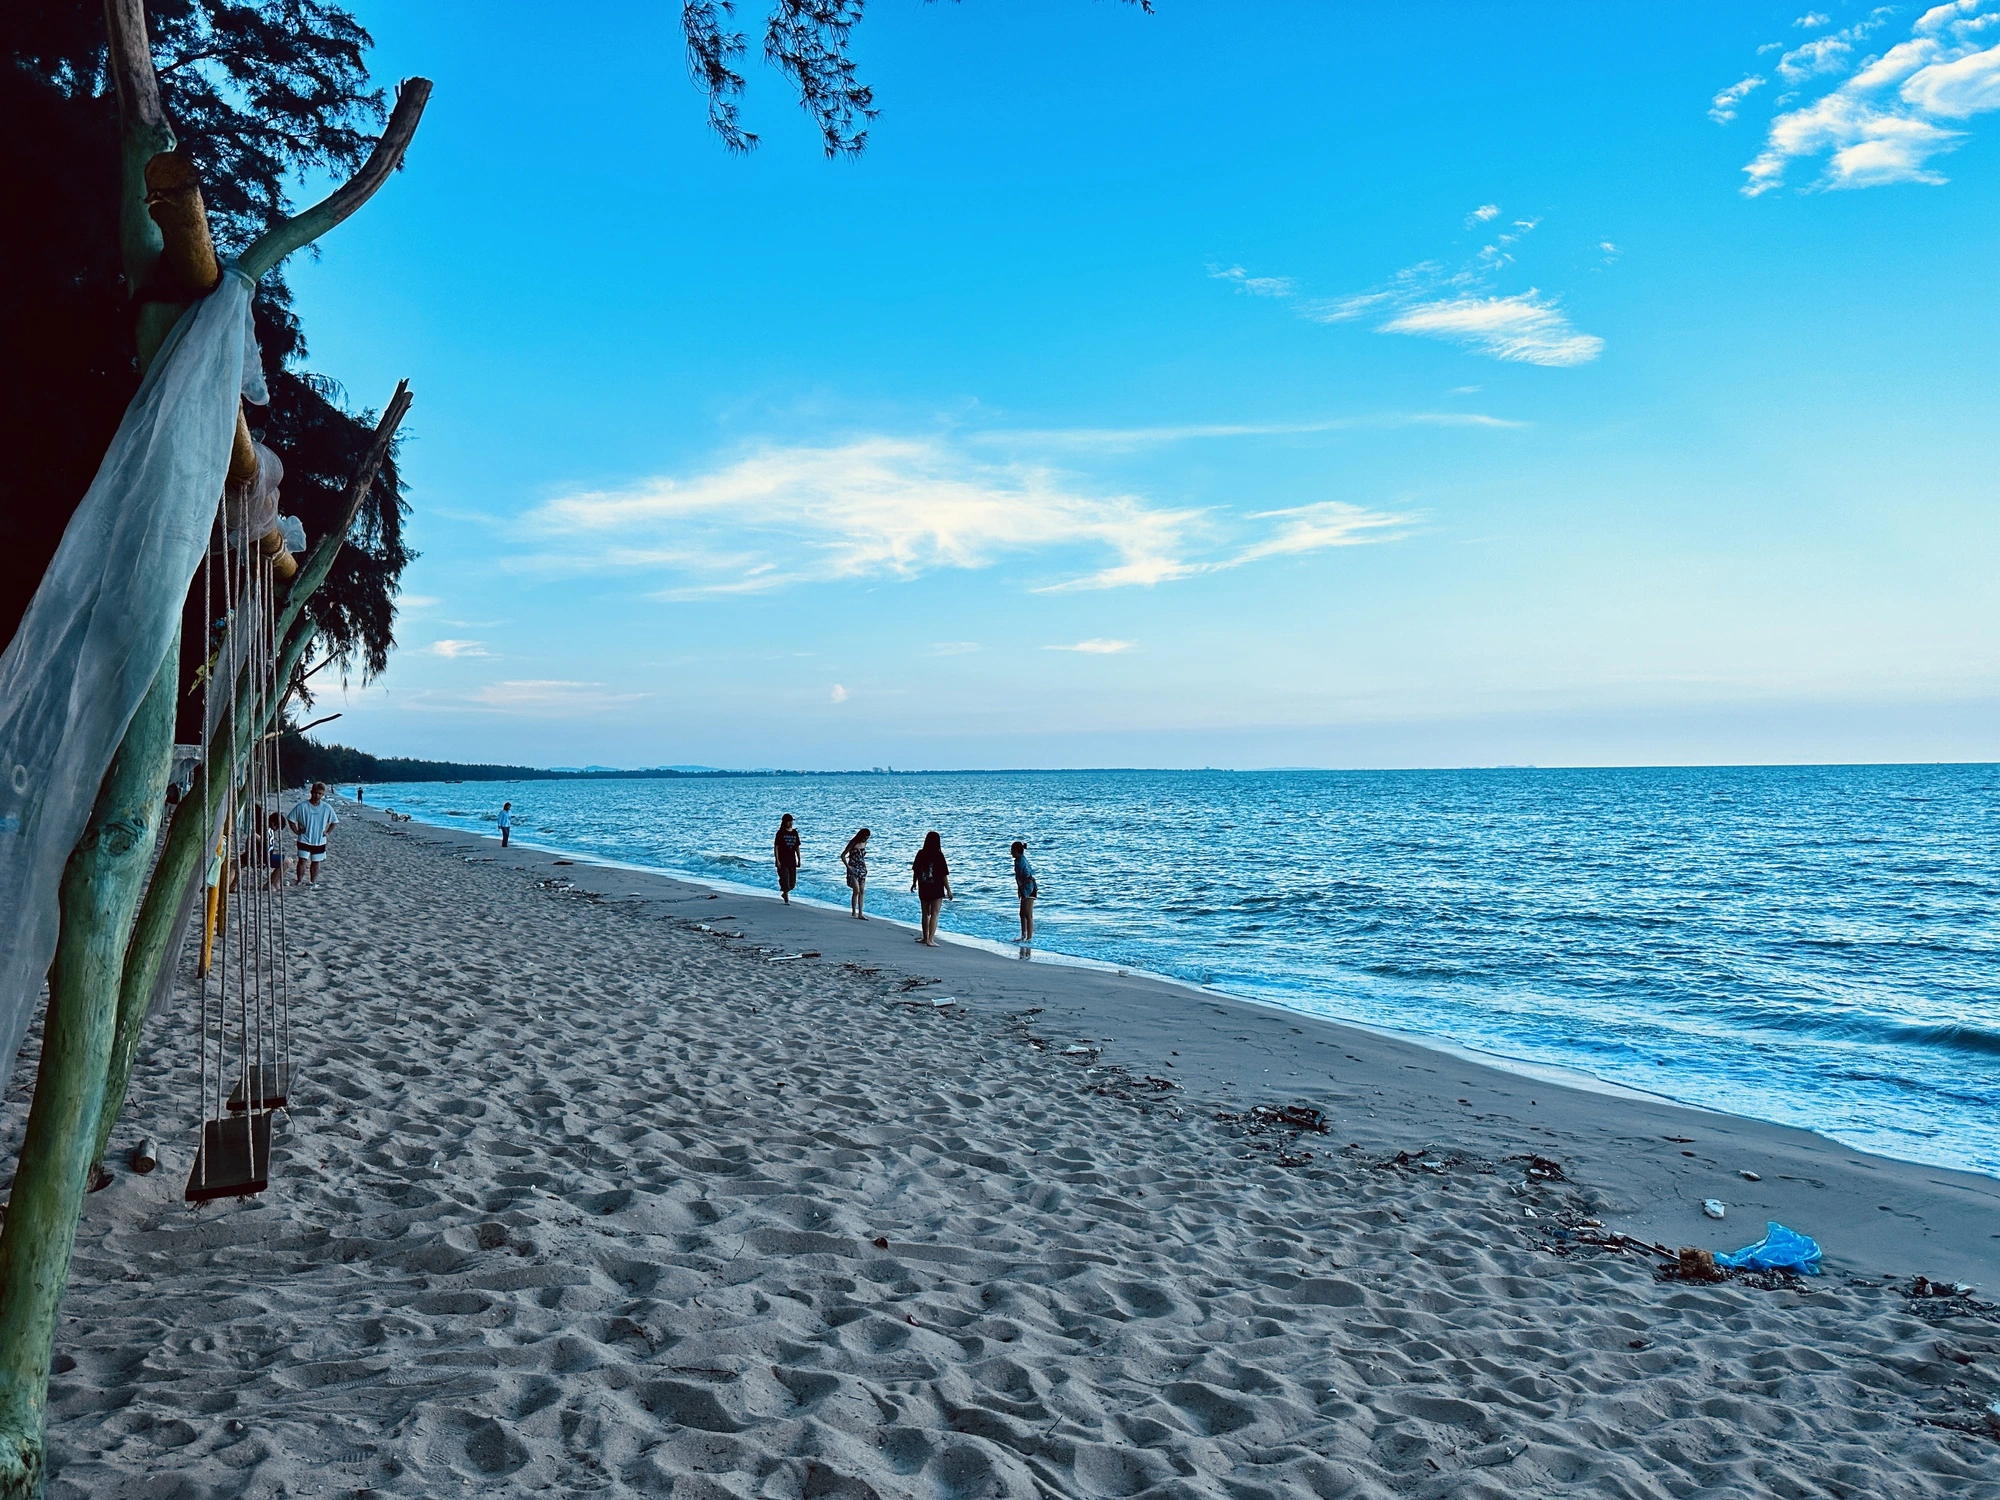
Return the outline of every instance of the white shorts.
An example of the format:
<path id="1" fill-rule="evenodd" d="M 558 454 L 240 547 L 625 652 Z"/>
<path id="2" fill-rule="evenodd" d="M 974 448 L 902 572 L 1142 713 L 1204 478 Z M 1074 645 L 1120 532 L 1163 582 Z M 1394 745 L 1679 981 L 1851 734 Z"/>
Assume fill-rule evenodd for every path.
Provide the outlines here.
<path id="1" fill-rule="evenodd" d="M 316 864 L 323 861 L 326 856 L 327 848 L 326 844 L 312 845 L 301 842 L 298 845 L 298 856 L 301 860 Z"/>

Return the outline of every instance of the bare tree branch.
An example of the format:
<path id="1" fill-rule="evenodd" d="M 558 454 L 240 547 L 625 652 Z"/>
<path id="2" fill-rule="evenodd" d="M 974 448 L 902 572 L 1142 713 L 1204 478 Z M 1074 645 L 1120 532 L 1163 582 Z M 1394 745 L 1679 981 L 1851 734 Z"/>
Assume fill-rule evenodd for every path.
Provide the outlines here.
<path id="1" fill-rule="evenodd" d="M 404 154 L 415 132 L 432 89 L 430 80 L 418 77 L 405 80 L 399 87 L 396 103 L 386 128 L 368 160 L 350 181 L 318 204 L 266 231 L 240 258 L 241 268 L 255 281 L 294 251 L 316 240 L 360 208 L 402 164 Z"/>

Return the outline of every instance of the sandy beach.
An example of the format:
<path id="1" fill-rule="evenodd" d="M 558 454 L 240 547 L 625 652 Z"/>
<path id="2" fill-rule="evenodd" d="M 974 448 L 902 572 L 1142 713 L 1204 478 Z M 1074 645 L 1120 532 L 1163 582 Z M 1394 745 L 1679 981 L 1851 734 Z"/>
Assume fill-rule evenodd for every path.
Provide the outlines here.
<path id="1" fill-rule="evenodd" d="M 717 1496 L 2000 1496 L 2000 1213 L 2000 1181 L 1867 1156 L 1808 1133 L 1559 1082 L 1141 977 L 913 943 L 907 928 L 543 854 L 346 806 L 321 887 L 290 897 L 300 1082 L 266 1195 L 191 1211 L 180 1202 L 195 1128 L 194 1046 L 185 1006 L 154 1017 L 113 1153 L 114 1183 L 87 1200 L 50 1396 L 51 1494 L 59 1497 L 550 1494 Z M 1615 1236 L 1728 1250 L 1758 1239 L 1771 1218 L 1819 1239 L 1827 1274 L 1791 1284 L 1662 1280 L 1650 1255 L 1588 1242 Z M 7 1098 L 5 1149 L 18 1145 L 36 1038 Z M 1256 1106 L 1323 1110 L 1327 1132 L 1274 1125 Z M 141 1134 L 159 1139 L 161 1170 L 137 1177 L 122 1158 Z M 1909 1297 L 1913 1276 L 1975 1284 L 1973 1296 Z"/>

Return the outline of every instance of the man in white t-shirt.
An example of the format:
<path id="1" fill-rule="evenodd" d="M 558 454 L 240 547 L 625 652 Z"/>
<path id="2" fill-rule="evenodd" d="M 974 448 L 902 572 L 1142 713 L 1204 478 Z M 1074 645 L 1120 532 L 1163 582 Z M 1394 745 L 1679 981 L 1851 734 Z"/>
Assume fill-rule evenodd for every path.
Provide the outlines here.
<path id="1" fill-rule="evenodd" d="M 319 868 L 326 855 L 328 831 L 339 821 L 332 805 L 326 799 L 326 785 L 316 781 L 311 787 L 309 799 L 301 801 L 294 806 L 289 815 L 290 826 L 297 836 L 298 860 L 296 883 L 306 881 L 309 867 L 311 881 L 316 884 Z"/>

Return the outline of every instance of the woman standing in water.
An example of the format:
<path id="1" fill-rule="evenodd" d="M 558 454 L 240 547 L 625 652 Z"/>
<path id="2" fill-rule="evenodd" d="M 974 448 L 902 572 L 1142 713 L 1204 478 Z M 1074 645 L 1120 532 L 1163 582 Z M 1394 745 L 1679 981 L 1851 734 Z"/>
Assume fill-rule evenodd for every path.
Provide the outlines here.
<path id="1" fill-rule="evenodd" d="M 858 919 L 867 920 L 863 909 L 867 874 L 867 847 L 872 831 L 864 825 L 849 841 L 839 856 L 851 894 L 851 915 Z"/>
<path id="2" fill-rule="evenodd" d="M 948 865 L 942 851 L 940 836 L 935 830 L 927 834 L 923 847 L 913 861 L 913 879 L 911 888 L 919 894 L 922 917 L 921 935 L 915 940 L 927 946 L 935 946 L 937 926 L 941 904 L 944 899 L 954 899 L 950 889 Z"/>
<path id="3" fill-rule="evenodd" d="M 774 858 L 782 900 L 788 906 L 790 894 L 796 883 L 800 860 L 800 836 L 794 824 L 794 816 L 788 813 L 782 816 L 781 824 L 774 838 Z"/>
<path id="4" fill-rule="evenodd" d="M 1033 937 L 1033 907 L 1038 895 L 1038 884 L 1034 870 L 1026 857 L 1027 843 L 1017 840 L 1010 845 L 1019 901 L 1020 927 L 1019 943 L 1024 948 L 1031 944 Z"/>

